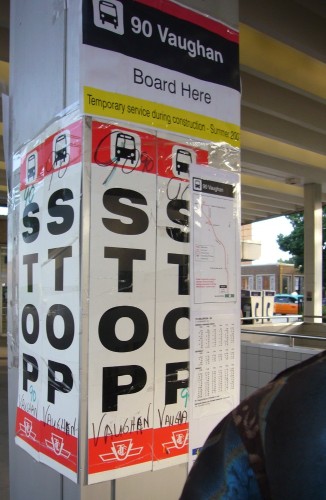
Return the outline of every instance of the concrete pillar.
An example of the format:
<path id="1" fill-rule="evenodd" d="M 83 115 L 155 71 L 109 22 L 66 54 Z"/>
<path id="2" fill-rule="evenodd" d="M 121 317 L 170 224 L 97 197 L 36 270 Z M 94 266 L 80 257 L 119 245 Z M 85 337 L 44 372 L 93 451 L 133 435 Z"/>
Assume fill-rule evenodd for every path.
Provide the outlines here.
<path id="1" fill-rule="evenodd" d="M 66 107 L 79 101 L 79 50 L 81 23 L 81 0 L 28 1 L 22 0 L 11 0 L 10 43 L 10 128 L 11 132 L 10 147 L 12 154 L 21 146 L 42 131 L 51 120 Z M 9 306 L 13 312 L 9 319 L 8 336 L 9 434 L 10 460 L 10 500 L 32 499 L 37 500 L 75 500 L 79 499 L 118 500 L 132 498 L 133 500 L 178 498 L 187 473 L 186 464 L 155 472 L 141 474 L 109 482 L 88 486 L 82 484 L 86 465 L 85 450 L 82 451 L 83 460 L 80 464 L 81 484 L 75 484 L 52 469 L 35 461 L 14 443 L 18 379 L 18 341 L 17 286 L 9 290 Z M 236 28 L 238 23 L 238 0 L 185 0 L 180 3 L 212 16 Z M 12 243 L 17 235 L 18 225 L 17 210 L 12 210 L 9 219 L 8 265 L 9 269 L 8 283 L 17 283 L 18 264 Z M 81 422 L 80 441 L 86 443 L 85 422 Z M 17 176 L 9 181 L 11 186 L 19 184 Z M 12 203 L 15 204 L 14 192 L 11 192 Z M 80 403 L 85 408 L 86 400 Z"/>
<path id="2" fill-rule="evenodd" d="M 304 203 L 304 291 L 304 321 L 308 323 L 321 322 L 321 318 L 317 318 L 322 315 L 322 245 L 323 241 L 322 234 L 322 214 L 321 191 L 321 185 L 317 184 L 306 184 L 304 188 L 304 194 L 305 198 Z"/>

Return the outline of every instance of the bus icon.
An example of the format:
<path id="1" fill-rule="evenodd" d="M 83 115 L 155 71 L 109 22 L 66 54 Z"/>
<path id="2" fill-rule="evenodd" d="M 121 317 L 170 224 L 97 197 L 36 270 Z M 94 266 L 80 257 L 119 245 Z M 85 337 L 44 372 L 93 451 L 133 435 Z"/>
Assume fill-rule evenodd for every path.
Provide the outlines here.
<path id="1" fill-rule="evenodd" d="M 199 178 L 193 178 L 193 189 L 196 191 L 202 191 L 202 180 Z"/>
<path id="2" fill-rule="evenodd" d="M 103 24 L 106 22 L 113 24 L 113 25 L 116 30 L 118 23 L 118 21 L 117 8 L 115 4 L 109 1 L 101 0 L 99 3 L 99 12 L 100 18 Z"/>
<path id="3" fill-rule="evenodd" d="M 122 159 L 126 160 L 130 160 L 132 166 L 136 160 L 136 147 L 135 138 L 131 135 L 125 133 L 119 132 L 116 137 L 115 146 L 115 152 L 114 156 L 117 163 L 121 161 Z"/>
<path id="4" fill-rule="evenodd" d="M 26 179 L 26 183 L 28 184 L 32 182 L 36 179 L 37 165 L 37 153 L 35 150 L 34 152 L 30 154 L 27 160 Z"/>
<path id="5" fill-rule="evenodd" d="M 123 17 L 123 6 L 120 0 L 93 0 L 94 24 L 98 27 L 103 28 L 114 33 L 122 35 L 124 34 Z"/>
<path id="6" fill-rule="evenodd" d="M 177 148 L 175 152 L 175 166 L 176 172 L 179 177 L 182 173 L 188 175 L 189 173 L 189 166 L 193 161 L 192 157 L 192 153 L 188 150 Z"/>
<path id="7" fill-rule="evenodd" d="M 56 138 L 55 145 L 55 164 L 60 163 L 60 164 L 66 161 L 67 153 L 67 138 L 65 134 L 62 134 Z"/>
<path id="8" fill-rule="evenodd" d="M 55 169 L 65 166 L 69 163 L 70 155 L 70 134 L 69 130 L 68 130 L 61 133 L 54 138 L 53 145 L 53 156 L 52 167 Z"/>

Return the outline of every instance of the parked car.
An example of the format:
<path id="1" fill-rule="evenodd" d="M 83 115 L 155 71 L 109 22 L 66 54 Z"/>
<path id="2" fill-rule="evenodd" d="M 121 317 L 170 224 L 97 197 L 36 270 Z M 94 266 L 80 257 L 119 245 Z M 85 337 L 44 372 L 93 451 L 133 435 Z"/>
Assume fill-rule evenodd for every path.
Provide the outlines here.
<path id="1" fill-rule="evenodd" d="M 296 295 L 286 294 L 276 294 L 274 297 L 274 314 L 287 315 L 285 314 L 295 315 L 299 314 L 299 304 L 300 296 Z"/>

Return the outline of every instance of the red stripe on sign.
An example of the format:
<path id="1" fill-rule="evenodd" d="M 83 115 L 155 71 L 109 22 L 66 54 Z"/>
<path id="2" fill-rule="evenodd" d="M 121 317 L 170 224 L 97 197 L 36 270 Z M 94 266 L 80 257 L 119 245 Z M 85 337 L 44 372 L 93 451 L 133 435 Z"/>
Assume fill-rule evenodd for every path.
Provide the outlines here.
<path id="1" fill-rule="evenodd" d="M 187 454 L 189 447 L 189 438 L 188 423 L 183 424 L 154 429 L 154 455 L 153 460 L 158 461 L 178 456 Z"/>
<path id="2" fill-rule="evenodd" d="M 208 165 L 208 151 L 203 149 L 196 148 L 180 143 L 174 142 L 160 138 L 158 141 L 158 175 L 162 177 L 173 179 L 177 181 L 189 181 L 189 165 L 191 164 Z"/>
<path id="3" fill-rule="evenodd" d="M 71 166 L 81 162 L 82 152 L 82 120 L 73 123 L 44 139 L 42 143 L 29 150 L 29 152 L 22 158 L 20 172 L 20 190 L 28 189 L 31 190 L 35 189 L 34 185 L 49 175 L 56 175 L 60 178 L 64 178 L 65 171 Z"/>
<path id="4" fill-rule="evenodd" d="M 207 30 L 219 35 L 232 42 L 239 43 L 239 32 L 216 20 L 201 14 L 197 12 L 166 0 L 156 0 L 155 5 L 155 9 L 159 10 L 165 13 L 199 26 Z M 139 2 L 149 7 L 154 8 L 153 4 L 153 0 L 136 0 Z"/>
<path id="5" fill-rule="evenodd" d="M 149 429 L 125 434 L 118 436 L 104 436 L 89 439 L 88 444 L 89 474 L 107 471 L 140 464 L 152 461 L 152 452 L 153 430 Z"/>
<path id="6" fill-rule="evenodd" d="M 30 413 L 26 412 L 20 408 L 17 408 L 16 417 L 16 436 L 20 438 L 28 444 L 38 452 L 40 449 L 40 438 L 41 440 L 40 422 L 34 417 Z"/>
<path id="7" fill-rule="evenodd" d="M 50 458 L 71 470 L 77 472 L 78 442 L 78 438 L 68 433 L 66 433 L 54 427 L 41 422 L 41 430 L 42 438 L 40 451 L 45 455 Z"/>

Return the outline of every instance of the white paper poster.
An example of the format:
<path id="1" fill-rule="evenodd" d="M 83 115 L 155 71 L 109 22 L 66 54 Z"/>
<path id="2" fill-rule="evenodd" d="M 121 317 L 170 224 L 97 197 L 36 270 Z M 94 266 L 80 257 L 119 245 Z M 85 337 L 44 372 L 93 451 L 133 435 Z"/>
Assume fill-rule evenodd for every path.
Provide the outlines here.
<path id="1" fill-rule="evenodd" d="M 155 378 L 153 464 L 154 470 L 188 461 L 189 436 L 189 353 L 190 313 L 190 289 L 189 282 L 190 246 L 191 231 L 190 226 L 190 217 L 189 167 L 191 162 L 208 163 L 208 149 L 190 146 L 181 142 L 171 141 L 169 137 L 160 134 L 158 144 L 157 214 L 156 316 L 155 354 Z"/>
<path id="2" fill-rule="evenodd" d="M 223 417 L 237 405 L 239 398 L 240 363 L 240 310 L 239 305 L 240 289 L 239 218 L 239 174 L 226 171 L 192 165 L 190 169 L 192 230 L 191 263 L 191 320 L 190 365 L 191 369 L 190 386 L 191 415 L 190 426 L 190 466 L 196 457 L 208 434 Z"/>
<path id="3" fill-rule="evenodd" d="M 155 263 L 156 253 L 156 188 L 155 137 L 147 133 L 94 121 L 92 128 L 92 160 L 90 172 L 91 194 L 90 245 L 89 328 L 88 397 L 88 482 L 92 483 L 152 469 L 154 366 Z"/>
<path id="4" fill-rule="evenodd" d="M 235 302 L 237 297 L 237 286 L 238 256 L 235 242 L 238 227 L 236 223 L 235 212 L 236 207 L 235 202 L 234 184 L 228 184 L 224 182 L 216 182 L 217 176 L 216 174 L 210 178 L 193 177 L 192 196 L 193 204 L 192 208 L 193 226 L 194 233 L 193 276 L 194 304 Z"/>
<path id="5" fill-rule="evenodd" d="M 239 146 L 240 102 L 238 32 L 217 21 L 169 0 L 160 1 L 146 0 L 112 0 L 108 3 L 98 0 L 83 0 L 83 41 L 81 51 L 81 99 L 84 111 L 88 114 L 140 124 L 175 133 L 217 142 L 225 141 L 234 146 Z"/>
<path id="6" fill-rule="evenodd" d="M 69 124 L 62 121 L 46 131 L 18 155 L 20 163 L 19 242 L 19 381 L 16 426 L 16 442 L 37 460 L 47 464 L 72 480 L 77 481 L 78 465 L 79 397 L 80 275 L 80 246 L 81 146 L 82 121 Z"/>

